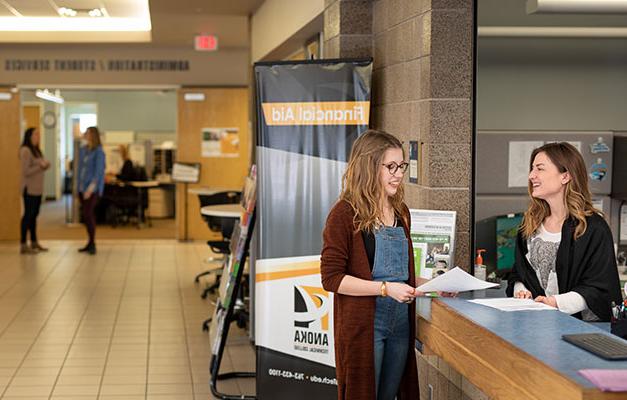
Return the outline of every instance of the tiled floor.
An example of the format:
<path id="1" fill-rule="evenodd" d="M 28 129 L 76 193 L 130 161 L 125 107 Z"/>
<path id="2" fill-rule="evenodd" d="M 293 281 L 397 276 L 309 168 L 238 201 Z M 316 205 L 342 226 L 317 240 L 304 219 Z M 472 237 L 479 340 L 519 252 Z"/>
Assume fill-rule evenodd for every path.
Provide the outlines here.
<path id="1" fill-rule="evenodd" d="M 0 245 L 0 400 L 19 399 L 125 400 L 146 399 L 188 400 L 210 399 L 208 366 L 210 350 L 208 335 L 200 330 L 201 323 L 211 312 L 210 300 L 202 301 L 199 295 L 202 288 L 193 284 L 194 275 L 207 267 L 202 260 L 210 254 L 204 245 L 179 243 L 175 241 L 100 241 L 97 256 L 88 256 L 75 252 L 81 242 L 61 241 L 48 241 L 49 252 L 36 255 L 19 256 L 17 245 Z M 253 371 L 255 366 L 254 351 L 245 333 L 233 324 L 223 361 L 223 373 L 233 369 Z M 234 379 L 218 383 L 219 390 L 231 394 L 254 394 L 254 379 Z"/>
<path id="2" fill-rule="evenodd" d="M 69 225 L 66 222 L 66 209 L 69 200 L 65 197 L 57 201 L 47 201 L 42 204 L 41 211 L 38 218 L 38 236 L 44 242 L 50 239 L 57 239 L 85 241 L 86 235 L 85 226 L 81 224 Z M 109 225 L 103 224 L 97 226 L 97 237 L 100 239 L 129 239 L 133 240 L 142 239 L 175 239 L 176 235 L 176 223 L 174 218 L 165 219 L 159 218 L 153 218 L 149 227 L 144 225 L 140 230 L 133 224 L 122 225 L 114 228 Z"/>

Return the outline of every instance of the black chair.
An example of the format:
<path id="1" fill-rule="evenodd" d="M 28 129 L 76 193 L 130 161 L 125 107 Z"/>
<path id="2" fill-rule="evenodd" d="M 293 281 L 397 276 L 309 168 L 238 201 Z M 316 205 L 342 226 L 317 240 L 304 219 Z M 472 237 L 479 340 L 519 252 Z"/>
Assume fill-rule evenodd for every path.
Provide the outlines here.
<path id="1" fill-rule="evenodd" d="M 202 215 L 203 220 L 208 224 L 210 230 L 216 232 L 220 232 L 222 236 L 222 240 L 213 240 L 207 241 L 207 244 L 214 253 L 223 255 L 219 258 L 211 258 L 206 261 L 211 262 L 220 261 L 223 263 L 227 261 L 227 257 L 230 253 L 230 238 L 232 234 L 236 220 L 233 218 L 208 216 Z M 208 205 L 231 204 L 239 203 L 241 199 L 241 192 L 237 191 L 226 191 L 216 193 L 212 195 L 199 195 L 201 208 Z M 196 276 L 194 281 L 198 283 L 200 277 L 215 273 L 216 277 L 213 284 L 204 289 L 201 296 L 204 300 L 209 293 L 213 293 L 219 286 L 222 272 L 222 268 L 208 270 L 201 273 Z"/>
<path id="2" fill-rule="evenodd" d="M 138 188 L 133 187 L 129 185 L 119 184 L 110 185 L 106 184 L 103 198 L 107 203 L 107 214 L 106 221 L 114 227 L 126 224 L 130 222 L 132 218 L 137 218 L 138 224 L 142 222 L 138 213 L 138 204 L 141 200 L 141 207 L 145 210 L 148 206 L 148 197 L 146 191 L 142 191 L 140 201 Z"/>

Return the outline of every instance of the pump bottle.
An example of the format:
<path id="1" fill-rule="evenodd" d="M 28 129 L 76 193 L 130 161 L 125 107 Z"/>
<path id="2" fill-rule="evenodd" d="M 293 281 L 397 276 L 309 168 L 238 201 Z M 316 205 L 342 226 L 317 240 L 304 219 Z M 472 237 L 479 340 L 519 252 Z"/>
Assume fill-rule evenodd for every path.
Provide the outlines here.
<path id="1" fill-rule="evenodd" d="M 474 276 L 478 279 L 486 281 L 486 275 L 487 277 L 486 267 L 483 263 L 483 260 L 482 253 L 486 251 L 485 249 L 477 249 L 477 254 L 475 262 L 474 271 Z"/>

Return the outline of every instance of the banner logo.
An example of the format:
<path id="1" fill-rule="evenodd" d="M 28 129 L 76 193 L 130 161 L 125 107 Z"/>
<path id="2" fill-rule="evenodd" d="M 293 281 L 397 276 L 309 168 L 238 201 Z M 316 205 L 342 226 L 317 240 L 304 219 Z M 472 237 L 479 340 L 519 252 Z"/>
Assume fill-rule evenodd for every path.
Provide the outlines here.
<path id="1" fill-rule="evenodd" d="M 263 103 L 262 108 L 266 124 L 270 126 L 323 125 L 368 125 L 370 104 L 368 101 L 339 101 L 337 102 L 298 102 L 276 103 Z"/>
<path id="2" fill-rule="evenodd" d="M 328 353 L 329 307 L 329 293 L 319 287 L 294 285 L 294 324 L 295 328 L 294 339 L 294 350 L 322 353 Z"/>

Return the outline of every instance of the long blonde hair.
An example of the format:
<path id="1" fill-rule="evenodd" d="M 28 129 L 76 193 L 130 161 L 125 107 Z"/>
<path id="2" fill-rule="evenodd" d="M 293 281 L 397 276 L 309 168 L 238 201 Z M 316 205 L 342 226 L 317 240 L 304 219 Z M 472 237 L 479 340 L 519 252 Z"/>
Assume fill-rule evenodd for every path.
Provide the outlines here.
<path id="1" fill-rule="evenodd" d="M 535 157 L 540 153 L 544 152 L 561 173 L 569 172 L 571 179 L 566 184 L 564 195 L 564 200 L 568 215 L 576 220 L 577 224 L 574 233 L 575 240 L 582 236 L 587 228 L 586 216 L 602 213 L 593 207 L 591 201 L 591 195 L 588 185 L 588 177 L 586 167 L 582 155 L 574 146 L 566 142 L 546 144 L 534 150 L 531 155 L 529 167 L 531 171 Z M 549 205 L 546 201 L 532 196 L 532 183 L 528 181 L 528 191 L 530 198 L 530 205 L 525 213 L 521 229 L 523 237 L 528 238 L 534 234 L 546 218 L 551 214 Z"/>
<path id="2" fill-rule="evenodd" d="M 383 191 L 380 181 L 379 173 L 386 150 L 400 148 L 405 156 L 402 144 L 396 137 L 385 132 L 374 130 L 368 130 L 357 139 L 353 145 L 347 169 L 343 177 L 340 198 L 351 205 L 355 213 L 354 221 L 357 231 L 368 231 L 372 232 L 379 227 L 383 211 L 381 207 L 381 202 Z M 403 204 L 404 188 L 401 180 L 396 194 L 388 200 L 395 211 L 395 215 L 405 217 Z"/>

